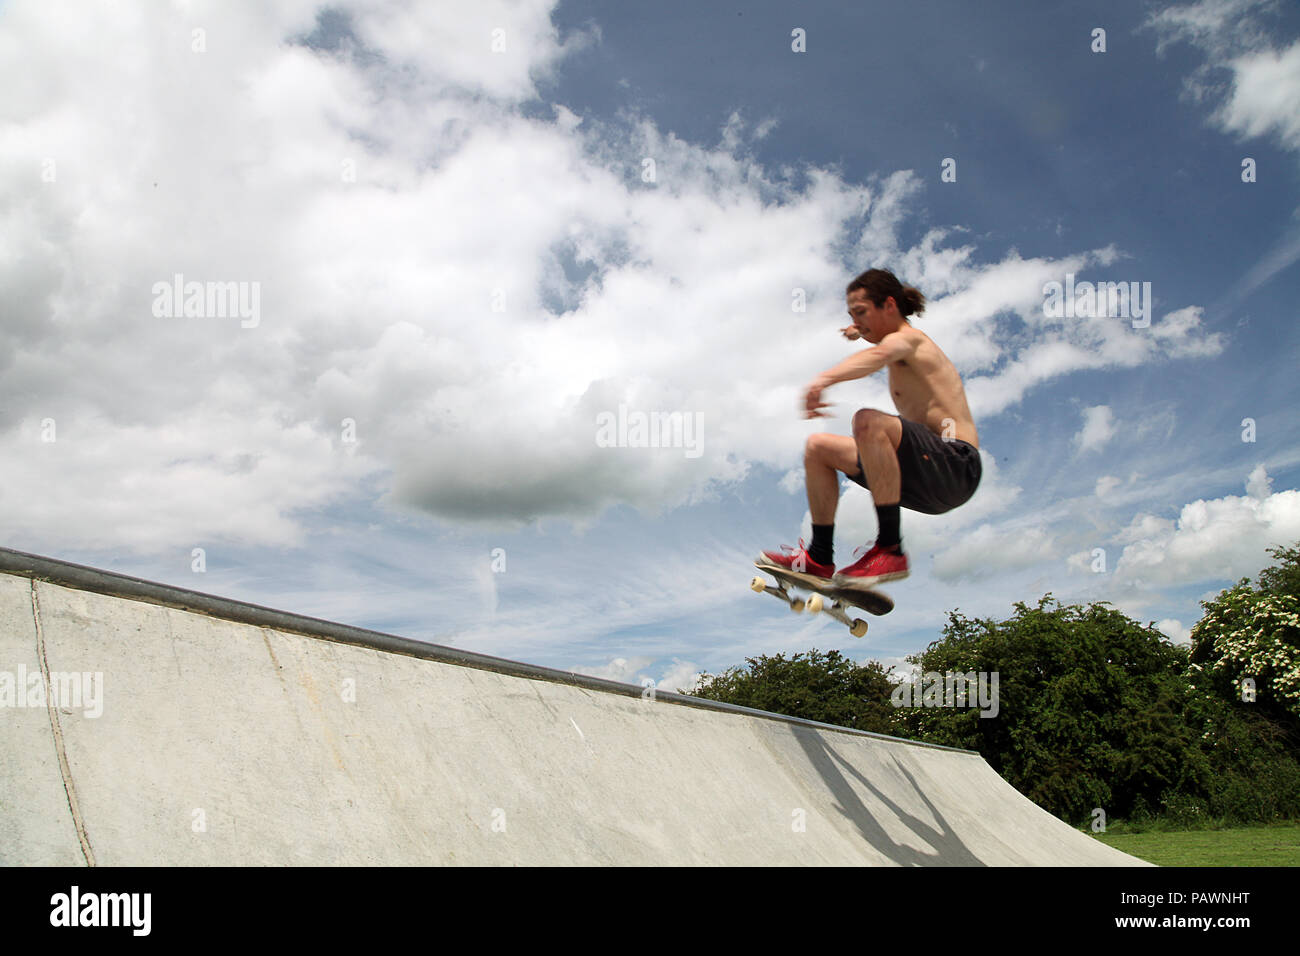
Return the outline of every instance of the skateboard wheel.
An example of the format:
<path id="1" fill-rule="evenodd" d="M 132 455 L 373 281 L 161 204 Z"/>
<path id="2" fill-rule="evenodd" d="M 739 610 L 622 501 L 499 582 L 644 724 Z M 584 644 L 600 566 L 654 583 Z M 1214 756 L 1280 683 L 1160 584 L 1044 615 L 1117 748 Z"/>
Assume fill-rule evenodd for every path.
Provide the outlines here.
<path id="1" fill-rule="evenodd" d="M 789 603 L 793 612 L 798 613 L 803 611 L 805 606 L 805 601 L 801 598 L 795 598 Z"/>
<path id="2" fill-rule="evenodd" d="M 824 603 L 821 595 L 813 595 L 809 597 L 806 605 L 807 609 L 810 613 L 815 613 L 820 612 L 823 608 Z"/>
<path id="3" fill-rule="evenodd" d="M 868 623 L 864 620 L 854 620 L 849 629 L 852 636 L 860 638 L 866 635 L 868 628 Z"/>
<path id="4" fill-rule="evenodd" d="M 749 586 L 755 593 L 761 593 L 765 590 L 766 584 L 763 578 L 756 576 L 752 578 Z"/>

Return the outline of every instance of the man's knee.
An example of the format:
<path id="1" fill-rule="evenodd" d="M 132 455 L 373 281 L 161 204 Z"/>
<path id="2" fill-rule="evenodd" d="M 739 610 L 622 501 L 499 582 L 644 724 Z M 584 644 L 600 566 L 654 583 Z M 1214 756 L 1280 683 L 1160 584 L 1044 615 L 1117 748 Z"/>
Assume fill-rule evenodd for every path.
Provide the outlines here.
<path id="1" fill-rule="evenodd" d="M 864 436 L 882 436 L 886 434 L 885 429 L 887 420 L 893 417 L 888 414 L 875 409 L 860 409 L 854 415 L 852 421 L 852 428 L 855 439 Z"/>
<path id="2" fill-rule="evenodd" d="M 809 435 L 805 443 L 805 461 L 826 462 L 831 456 L 832 444 L 831 440 L 833 436 L 827 433 L 817 433 Z"/>

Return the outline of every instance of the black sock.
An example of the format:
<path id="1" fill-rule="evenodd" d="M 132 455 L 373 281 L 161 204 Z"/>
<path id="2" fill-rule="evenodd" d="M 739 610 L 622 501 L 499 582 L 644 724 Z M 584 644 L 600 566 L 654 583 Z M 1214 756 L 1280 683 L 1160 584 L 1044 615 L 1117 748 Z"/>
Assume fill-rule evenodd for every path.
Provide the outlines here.
<path id="1" fill-rule="evenodd" d="M 833 543 L 834 523 L 825 525 L 812 524 L 812 541 L 808 551 L 809 556 L 813 561 L 823 564 L 833 564 Z"/>
<path id="2" fill-rule="evenodd" d="M 876 504 L 879 528 L 878 535 L 875 545 L 881 549 L 901 551 L 901 545 L 899 528 L 900 516 L 900 504 L 882 505 Z"/>

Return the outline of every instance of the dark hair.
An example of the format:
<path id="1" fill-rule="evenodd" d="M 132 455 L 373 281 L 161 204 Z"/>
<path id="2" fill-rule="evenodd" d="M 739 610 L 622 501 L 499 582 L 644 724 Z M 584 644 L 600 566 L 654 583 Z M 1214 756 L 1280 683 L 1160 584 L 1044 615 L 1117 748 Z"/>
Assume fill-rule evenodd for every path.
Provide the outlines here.
<path id="1" fill-rule="evenodd" d="M 855 290 L 862 290 L 875 306 L 882 307 L 887 297 L 893 297 L 901 316 L 906 317 L 910 315 L 924 313 L 926 299 L 924 295 L 914 287 L 903 285 L 893 273 L 887 270 L 873 268 L 862 273 L 849 283 L 846 289 L 846 295 Z"/>

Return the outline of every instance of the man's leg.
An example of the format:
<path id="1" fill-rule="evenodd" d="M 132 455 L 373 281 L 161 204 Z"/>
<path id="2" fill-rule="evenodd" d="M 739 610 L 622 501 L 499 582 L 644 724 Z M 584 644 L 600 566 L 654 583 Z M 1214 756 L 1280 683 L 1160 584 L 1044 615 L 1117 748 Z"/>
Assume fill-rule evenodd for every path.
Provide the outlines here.
<path id="1" fill-rule="evenodd" d="M 847 436 L 827 433 L 810 435 L 806 442 L 804 459 L 806 480 L 806 488 L 813 525 L 833 523 L 839 498 L 839 472 L 854 475 L 857 471 L 857 448 L 853 440 Z"/>
<path id="2" fill-rule="evenodd" d="M 857 448 L 853 440 L 847 436 L 825 433 L 810 435 L 805 445 L 805 464 L 806 486 L 814 538 L 809 548 L 809 556 L 816 562 L 833 565 L 833 542 L 834 522 L 839 496 L 839 472 L 857 474 Z"/>
<path id="3" fill-rule="evenodd" d="M 823 433 L 809 436 L 805 445 L 805 464 L 806 486 L 813 527 L 813 540 L 806 550 L 784 555 L 776 551 L 763 551 L 756 563 L 760 567 L 775 567 L 807 574 L 829 580 L 835 569 L 833 563 L 833 524 L 839 496 L 839 481 L 837 470 L 853 476 L 858 474 L 857 449 L 853 440 L 847 436 Z"/>
<path id="4" fill-rule="evenodd" d="M 854 440 L 876 508 L 879 525 L 879 531 L 876 543 L 880 548 L 897 549 L 900 545 L 899 522 L 899 504 L 901 496 L 901 476 L 897 452 L 903 433 L 899 417 L 872 409 L 862 409 L 855 413 L 852 423 Z"/>

